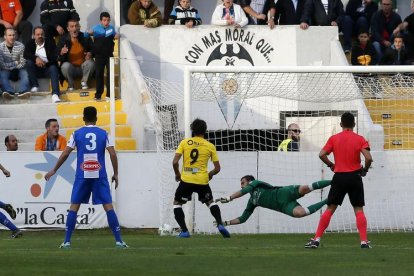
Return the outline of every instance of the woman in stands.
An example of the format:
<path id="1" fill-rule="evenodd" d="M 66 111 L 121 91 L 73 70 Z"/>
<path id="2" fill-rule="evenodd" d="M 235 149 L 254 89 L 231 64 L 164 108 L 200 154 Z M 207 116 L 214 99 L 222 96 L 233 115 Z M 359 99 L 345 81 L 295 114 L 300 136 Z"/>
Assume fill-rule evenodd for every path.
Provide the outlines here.
<path id="1" fill-rule="evenodd" d="M 241 28 L 248 24 L 248 19 L 240 5 L 233 3 L 233 0 L 223 0 L 223 4 L 217 6 L 212 16 L 211 22 L 213 25 L 228 26 L 233 26 L 237 28 Z"/>

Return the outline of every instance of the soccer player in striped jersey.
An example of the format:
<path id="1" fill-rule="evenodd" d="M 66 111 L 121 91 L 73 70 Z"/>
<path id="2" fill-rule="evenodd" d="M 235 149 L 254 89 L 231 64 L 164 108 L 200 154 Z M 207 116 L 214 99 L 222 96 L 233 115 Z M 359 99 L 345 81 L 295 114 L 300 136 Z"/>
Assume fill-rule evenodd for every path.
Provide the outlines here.
<path id="1" fill-rule="evenodd" d="M 105 148 L 109 153 L 114 173 L 112 177 L 112 182 L 115 182 L 115 189 L 118 185 L 118 163 L 113 141 L 109 134 L 104 130 L 95 126 L 97 119 L 97 112 L 96 108 L 92 106 L 84 107 L 83 116 L 85 126 L 73 132 L 65 150 L 64 150 L 53 169 L 44 176 L 47 181 L 54 175 L 70 154 L 76 147 L 77 151 L 77 158 L 76 177 L 72 192 L 70 209 L 67 218 L 65 239 L 59 248 L 70 248 L 71 244 L 71 237 L 75 228 L 77 213 L 82 203 L 88 203 L 91 193 L 93 205 L 102 204 L 106 213 L 109 226 L 114 234 L 117 248 L 124 248 L 128 247 L 121 238 L 120 227 L 116 214 L 113 208 L 112 201 L 108 179 L 105 167 Z"/>
<path id="2" fill-rule="evenodd" d="M 176 190 L 174 200 L 174 214 L 177 222 L 181 229 L 179 237 L 186 238 L 191 237 L 186 225 L 184 213 L 182 209 L 182 205 L 191 200 L 193 193 L 198 193 L 198 197 L 199 201 L 209 207 L 211 213 L 217 222 L 217 227 L 222 236 L 226 238 L 230 237 L 229 233 L 222 223 L 221 214 L 219 206 L 214 202 L 212 192 L 208 182 L 220 171 L 220 165 L 215 146 L 204 138 L 207 128 L 206 122 L 200 119 L 196 119 L 191 123 L 192 137 L 182 140 L 177 149 L 173 161 L 173 166 L 176 181 L 180 181 L 178 188 Z M 208 172 L 207 167 L 209 159 L 213 162 L 214 168 Z M 179 169 L 179 161 L 183 155 L 183 162 L 182 173 Z"/>
<path id="3" fill-rule="evenodd" d="M 0 223 L 12 231 L 11 239 L 12 238 L 18 238 L 22 236 L 23 234 L 20 229 L 15 226 L 1 211 L 0 214 Z M 12 206 L 11 204 L 6 204 L 1 201 L 0 202 L 0 208 L 4 209 L 10 216 L 13 219 L 17 218 L 16 217 L 16 212 Z M 0 169 L 6 177 L 10 177 L 10 172 L 6 169 L 0 163 Z"/>
<path id="4" fill-rule="evenodd" d="M 356 217 L 356 224 L 360 237 L 360 244 L 361 248 L 371 248 L 367 238 L 367 220 L 364 213 L 363 208 L 365 204 L 362 176 L 365 176 L 369 169 L 373 160 L 370 151 L 369 145 L 365 138 L 353 132 L 355 125 L 355 118 L 352 113 L 346 112 L 341 116 L 341 126 L 343 131 L 330 137 L 325 145 L 320 152 L 319 157 L 334 173 L 331 188 L 328 195 L 327 209 L 321 216 L 315 236 L 304 247 L 314 249 L 319 247 L 321 238 L 324 232 L 329 225 L 332 216 L 339 204 L 341 205 L 347 193 Z M 328 155 L 333 152 L 335 163 L 329 160 Z M 365 166 L 361 167 L 361 153 L 365 158 Z"/>
<path id="5" fill-rule="evenodd" d="M 251 175 L 246 175 L 241 178 L 241 190 L 234 193 L 230 196 L 220 198 L 215 201 L 223 203 L 227 203 L 237 198 L 239 198 L 247 194 L 250 194 L 250 198 L 244 211 L 240 217 L 224 222 L 224 225 L 236 225 L 246 222 L 252 214 L 256 207 L 261 207 L 277 211 L 290 216 L 298 218 L 310 215 L 324 206 L 327 201 L 326 199 L 307 207 L 302 207 L 296 200 L 316 189 L 321 189 L 330 185 L 331 181 L 327 180 L 321 180 L 308 185 L 273 186 L 263 181 L 257 180 Z"/>

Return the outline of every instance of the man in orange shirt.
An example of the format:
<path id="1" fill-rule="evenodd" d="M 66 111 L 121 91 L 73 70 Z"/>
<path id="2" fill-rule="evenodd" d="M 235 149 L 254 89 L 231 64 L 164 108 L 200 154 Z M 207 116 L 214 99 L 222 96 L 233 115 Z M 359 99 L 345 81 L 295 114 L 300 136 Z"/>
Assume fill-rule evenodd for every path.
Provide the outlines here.
<path id="1" fill-rule="evenodd" d="M 58 56 L 58 60 L 61 64 L 61 73 L 68 82 L 68 90 L 70 91 L 74 89 L 74 78 L 78 78 L 81 77 L 81 89 L 88 89 L 87 82 L 89 78 L 94 73 L 94 63 L 92 55 L 93 42 L 90 37 L 85 37 L 84 33 L 80 31 L 80 25 L 78 20 L 73 19 L 69 20 L 67 25 L 68 33 L 61 37 L 57 47 Z"/>
<path id="2" fill-rule="evenodd" d="M 19 36 L 19 41 L 25 44 L 31 39 L 32 25 L 29 21 L 23 20 L 23 11 L 19 0 L 0 0 L 0 10 L 1 14 L 0 23 L 0 36 L 3 36 L 5 29 L 12 28 L 16 30 Z"/>
<path id="3" fill-rule="evenodd" d="M 62 151 L 66 148 L 67 142 L 66 138 L 63 136 L 59 134 L 59 125 L 57 119 L 52 118 L 47 120 L 45 124 L 46 131 L 47 132 L 37 137 L 35 145 L 35 150 L 38 151 Z"/>

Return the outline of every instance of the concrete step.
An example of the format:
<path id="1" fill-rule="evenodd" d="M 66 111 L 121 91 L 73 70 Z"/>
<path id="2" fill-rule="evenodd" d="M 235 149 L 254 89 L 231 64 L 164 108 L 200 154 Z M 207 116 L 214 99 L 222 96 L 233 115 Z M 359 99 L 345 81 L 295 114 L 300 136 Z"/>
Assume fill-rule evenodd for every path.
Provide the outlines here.
<path id="1" fill-rule="evenodd" d="M 34 151 L 35 142 L 33 142 L 23 143 L 19 141 L 18 144 L 18 151 Z M 6 148 L 3 142 L 1 145 L 0 143 L 0 151 L 6 151 Z"/>
<path id="2" fill-rule="evenodd" d="M 74 115 L 78 114 L 78 115 L 83 113 L 83 109 L 88 106 L 92 106 L 96 107 L 98 112 L 98 117 L 100 113 L 109 112 L 110 110 L 110 103 L 105 101 L 83 101 L 81 102 L 73 102 L 63 103 L 56 106 L 57 108 L 57 112 L 59 116 Z M 118 112 L 122 111 L 122 100 L 116 100 L 115 103 L 115 108 L 116 112 Z"/>
<path id="3" fill-rule="evenodd" d="M 6 136 L 11 134 L 15 135 L 19 143 L 34 143 L 36 139 L 36 137 L 46 132 L 43 124 L 42 128 L 34 129 L 21 129 L 9 130 L 1 129 L 0 132 L 0 138 L 3 139 L 1 144 L 3 143 L 4 139 Z M 66 130 L 61 128 L 59 131 L 63 135 L 68 132 Z"/>
<path id="4" fill-rule="evenodd" d="M 62 127 L 67 128 L 77 128 L 83 126 L 84 124 L 82 115 L 68 115 L 66 116 L 61 116 L 60 122 Z M 98 115 L 97 127 L 98 126 L 105 126 L 110 124 L 110 117 L 109 119 L 110 114 L 108 113 L 102 113 Z M 118 125 L 123 125 L 127 124 L 127 114 L 122 112 L 119 112 L 115 114 L 115 123 Z"/>
<path id="5" fill-rule="evenodd" d="M 39 117 L 40 114 L 44 117 L 57 117 L 56 104 L 50 103 L 51 99 L 47 103 L 27 104 L 29 103 L 11 104 L 5 104 L 0 106 L 0 118 L 28 118 Z"/>
<path id="6" fill-rule="evenodd" d="M 49 119 L 49 115 L 45 117 L 27 117 L 5 118 L 0 118 L 0 125 L 2 130 L 17 130 L 34 129 L 38 128 L 40 129 L 44 129 L 44 126 L 47 119 Z M 62 124 L 60 121 L 57 117 L 58 116 L 51 116 L 57 118 L 61 126 Z M 40 115 L 39 113 L 38 116 Z"/>
<path id="7" fill-rule="evenodd" d="M 115 146 L 116 150 L 137 150 L 136 146 L 136 142 L 135 139 L 131 138 L 116 138 L 115 141 Z M 23 143 L 19 141 L 18 147 L 18 151 L 34 151 L 35 142 L 29 142 Z M 0 147 L 0 151 L 6 151 L 6 148 L 3 142 Z"/>
<path id="8" fill-rule="evenodd" d="M 131 138 L 116 138 L 115 141 L 115 146 L 116 150 L 137 150 L 136 143 L 135 139 Z"/>
<path id="9" fill-rule="evenodd" d="M 132 130 L 130 126 L 128 125 L 116 125 L 116 131 L 115 129 L 116 135 L 116 137 L 123 138 L 131 138 L 132 134 Z M 78 128 L 66 128 L 66 138 L 69 139 L 71 134 Z M 100 127 L 104 129 L 108 132 L 110 131 L 110 126 L 102 126 Z M 65 133 L 61 131 L 60 133 Z"/>
<path id="10" fill-rule="evenodd" d="M 93 89 L 89 89 L 87 90 L 75 90 L 71 92 L 67 92 L 67 93 L 60 96 L 61 100 L 65 102 L 75 102 L 90 101 L 94 101 L 94 97 L 96 92 L 97 91 Z M 119 88 L 115 87 L 115 95 L 119 95 Z M 105 90 L 103 94 L 103 100 L 106 94 Z"/>

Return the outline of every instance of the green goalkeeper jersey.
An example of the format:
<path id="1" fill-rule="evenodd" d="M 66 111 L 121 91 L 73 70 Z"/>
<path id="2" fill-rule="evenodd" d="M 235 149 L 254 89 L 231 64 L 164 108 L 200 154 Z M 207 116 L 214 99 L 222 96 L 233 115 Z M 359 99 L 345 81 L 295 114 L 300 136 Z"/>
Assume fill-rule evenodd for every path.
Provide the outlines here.
<path id="1" fill-rule="evenodd" d="M 277 195 L 278 191 L 281 187 L 273 186 L 265 182 L 257 180 L 253 180 L 246 186 L 240 191 L 244 195 L 250 193 L 251 196 L 243 213 L 239 218 L 240 223 L 244 223 L 251 215 L 256 207 L 258 206 L 270 209 L 277 211 L 281 211 L 282 205 L 283 203 L 278 201 Z"/>

